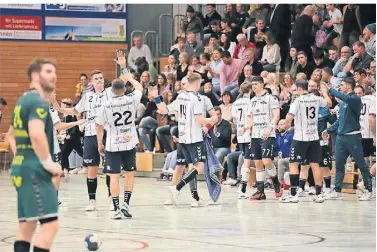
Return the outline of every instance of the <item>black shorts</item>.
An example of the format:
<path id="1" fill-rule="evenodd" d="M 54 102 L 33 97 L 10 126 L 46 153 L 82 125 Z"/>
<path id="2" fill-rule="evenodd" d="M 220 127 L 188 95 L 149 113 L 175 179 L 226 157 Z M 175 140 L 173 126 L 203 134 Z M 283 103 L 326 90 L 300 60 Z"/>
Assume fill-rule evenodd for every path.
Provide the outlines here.
<path id="1" fill-rule="evenodd" d="M 330 150 L 330 147 L 328 145 L 324 145 L 320 147 L 321 155 L 321 159 L 319 165 L 321 167 L 329 168 L 331 171 L 332 167 L 332 158 Z"/>
<path id="2" fill-rule="evenodd" d="M 195 165 L 196 164 L 200 162 L 205 162 L 206 158 L 206 153 L 204 145 L 204 142 L 196 142 L 198 143 L 186 144 L 180 144 L 182 149 L 183 155 L 185 159 L 186 163 L 191 164 L 191 163 Z M 177 161 L 178 159 L 178 152 L 177 154 Z"/>
<path id="3" fill-rule="evenodd" d="M 97 138 L 96 136 L 85 136 L 84 139 L 83 158 L 83 162 L 84 166 L 99 166 L 100 162 L 100 155 L 98 151 L 98 147 Z"/>
<path id="4" fill-rule="evenodd" d="M 240 151 L 242 151 L 242 153 L 245 159 L 251 159 L 251 154 L 250 143 L 239 143 Z"/>
<path id="5" fill-rule="evenodd" d="M 362 144 L 364 157 L 375 156 L 376 156 L 376 149 L 374 145 L 373 144 L 373 139 L 365 138 L 362 139 Z"/>
<path id="6" fill-rule="evenodd" d="M 290 154 L 290 163 L 296 163 L 294 162 L 302 163 L 306 160 L 305 164 L 306 163 L 320 163 L 321 159 L 320 144 L 319 140 L 306 142 L 302 141 L 293 140 L 291 145 Z"/>
<path id="7" fill-rule="evenodd" d="M 56 154 L 53 154 L 53 161 L 57 163 L 61 164 L 61 152 L 60 152 Z"/>
<path id="8" fill-rule="evenodd" d="M 126 171 L 135 171 L 136 169 L 136 148 L 127 151 L 111 152 L 106 151 L 105 154 L 106 161 L 106 165 L 103 170 L 104 170 L 104 173 L 113 174 L 120 174 L 121 172 L 121 166 L 123 166 L 123 170 Z"/>
<path id="9" fill-rule="evenodd" d="M 265 140 L 258 138 L 252 138 L 251 141 L 250 145 L 251 157 L 253 160 L 272 159 L 273 159 L 274 155 L 274 146 L 275 138 L 271 137 L 270 137 L 266 140 Z"/>
<path id="10" fill-rule="evenodd" d="M 183 153 L 183 150 L 181 144 L 178 143 L 177 150 L 177 158 L 176 165 L 181 165 L 186 166 L 187 164 L 185 157 Z"/>

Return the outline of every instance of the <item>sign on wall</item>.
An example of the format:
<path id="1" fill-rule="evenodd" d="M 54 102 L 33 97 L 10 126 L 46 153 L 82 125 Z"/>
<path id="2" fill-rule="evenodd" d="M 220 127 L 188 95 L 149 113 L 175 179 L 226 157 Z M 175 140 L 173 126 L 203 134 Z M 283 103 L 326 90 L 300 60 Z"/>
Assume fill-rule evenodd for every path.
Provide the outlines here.
<path id="1" fill-rule="evenodd" d="M 125 12 L 126 10 L 125 5 L 123 4 L 91 4 L 93 5 L 85 4 L 46 4 L 45 6 L 46 10 L 61 11 L 75 11 L 96 12 Z"/>
<path id="2" fill-rule="evenodd" d="M 50 40 L 83 41 L 117 41 L 124 42 L 126 39 L 126 19 L 113 19 L 91 18 L 79 18 L 57 17 L 46 17 L 45 22 L 45 36 L 46 40 Z"/>
<path id="3" fill-rule="evenodd" d="M 0 4 L 0 8 L 11 9 L 26 9 L 41 10 L 42 5 L 40 4 Z"/>
<path id="4" fill-rule="evenodd" d="M 41 17 L 35 16 L 16 16 L 0 15 L 0 38 L 15 39 L 21 39 L 42 40 L 42 22 Z"/>

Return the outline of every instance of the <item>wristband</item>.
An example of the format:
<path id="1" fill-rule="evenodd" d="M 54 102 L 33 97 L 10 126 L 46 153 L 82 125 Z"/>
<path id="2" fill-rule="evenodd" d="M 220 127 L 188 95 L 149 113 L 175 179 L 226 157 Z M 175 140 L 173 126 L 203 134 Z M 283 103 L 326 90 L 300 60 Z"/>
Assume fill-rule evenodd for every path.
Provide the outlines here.
<path id="1" fill-rule="evenodd" d="M 155 98 L 154 101 L 156 104 L 162 103 L 161 102 L 161 98 L 159 96 Z"/>
<path id="2" fill-rule="evenodd" d="M 209 130 L 208 131 L 211 129 L 212 125 L 211 124 L 207 124 L 205 127 Z"/>
<path id="3" fill-rule="evenodd" d="M 45 170 L 48 170 L 52 168 L 52 165 L 53 167 L 55 163 L 53 161 L 50 155 L 49 158 L 45 159 L 47 160 L 40 161 Z"/>

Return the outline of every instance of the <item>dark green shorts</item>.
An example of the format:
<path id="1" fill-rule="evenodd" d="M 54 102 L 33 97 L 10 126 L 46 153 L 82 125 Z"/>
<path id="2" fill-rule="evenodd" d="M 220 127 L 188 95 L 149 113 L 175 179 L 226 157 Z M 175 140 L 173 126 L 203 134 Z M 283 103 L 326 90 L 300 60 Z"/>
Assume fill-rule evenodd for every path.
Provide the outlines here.
<path id="1" fill-rule="evenodd" d="M 33 162 L 25 162 L 20 166 L 16 165 L 12 165 L 11 174 L 12 181 L 17 191 L 18 217 L 19 221 L 36 221 L 59 216 L 58 215 L 58 202 L 56 190 L 51 180 L 51 176 L 44 169 L 39 162 L 31 161 Z"/>

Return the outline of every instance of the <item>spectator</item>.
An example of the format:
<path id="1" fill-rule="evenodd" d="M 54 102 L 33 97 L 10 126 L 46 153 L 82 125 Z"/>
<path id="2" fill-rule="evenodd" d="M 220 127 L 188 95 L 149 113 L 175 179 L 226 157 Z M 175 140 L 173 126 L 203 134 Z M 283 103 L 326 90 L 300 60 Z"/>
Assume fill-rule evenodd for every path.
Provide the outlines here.
<path id="1" fill-rule="evenodd" d="M 329 15 L 327 11 L 326 6 L 325 4 L 315 4 L 313 5 L 314 13 L 317 17 L 318 16 L 319 23 L 321 23 L 321 25 L 324 21 L 329 19 Z"/>
<path id="2" fill-rule="evenodd" d="M 140 137 L 141 138 L 144 145 L 144 148 L 145 152 L 153 152 L 155 145 L 155 134 L 156 130 L 158 127 L 158 123 L 156 119 L 157 113 L 156 114 L 157 108 L 157 107 L 154 101 L 154 97 L 150 96 L 148 96 L 149 101 L 146 107 L 146 109 L 142 119 L 139 125 L 138 130 Z M 147 134 L 149 134 L 149 138 L 148 139 Z"/>
<path id="3" fill-rule="evenodd" d="M 289 170 L 289 165 L 290 149 L 293 139 L 293 132 L 288 130 L 291 127 L 287 123 L 285 119 L 281 119 L 278 124 L 278 127 L 276 135 L 275 144 L 278 150 L 278 158 L 279 156 L 278 163 L 278 178 L 284 185 L 284 173 Z"/>
<path id="4" fill-rule="evenodd" d="M 170 130 L 171 126 L 171 122 L 172 120 L 170 116 L 168 116 L 168 124 L 166 125 L 161 126 L 156 129 L 156 135 L 158 140 L 160 144 L 160 148 L 159 153 L 164 153 L 165 151 L 165 149 L 168 153 L 172 152 L 172 148 L 171 148 L 168 137 L 171 136 L 171 132 Z M 171 104 L 173 95 L 171 91 L 168 91 L 164 97 L 164 101 L 166 105 L 167 105 Z"/>
<path id="5" fill-rule="evenodd" d="M 220 88 L 221 94 L 225 92 L 223 91 L 228 91 L 233 92 L 232 94 L 235 98 L 235 95 L 238 90 L 238 77 L 242 71 L 245 62 L 243 60 L 231 58 L 230 52 L 226 51 L 225 51 L 221 53 L 222 62 L 220 68 Z"/>
<path id="6" fill-rule="evenodd" d="M 271 16 L 267 22 L 270 21 L 269 29 L 272 33 L 274 37 L 277 44 L 278 44 L 280 48 L 281 64 L 280 62 L 281 69 L 284 69 L 286 60 L 288 56 L 288 52 L 290 47 L 289 40 L 291 33 L 291 18 L 290 20 L 291 12 L 289 4 L 277 4 L 271 12 Z"/>
<path id="7" fill-rule="evenodd" d="M 75 95 L 76 101 L 77 102 L 83 97 L 85 93 L 89 92 L 94 90 L 94 88 L 92 84 L 88 82 L 88 77 L 85 73 L 81 73 L 79 79 L 80 81 L 81 82 L 76 85 L 76 91 Z"/>
<path id="8" fill-rule="evenodd" d="M 326 48 L 333 44 L 333 39 L 339 37 L 342 33 L 343 28 L 342 13 L 338 8 L 336 8 L 334 4 L 326 4 L 326 8 L 327 8 L 330 19 L 329 22 L 329 27 L 333 27 L 333 29 L 326 37 L 325 41 L 325 45 L 324 45 Z"/>
<path id="9" fill-rule="evenodd" d="M 252 48 L 248 48 L 245 53 L 247 62 L 246 61 L 244 68 L 245 68 L 246 65 L 249 65 L 251 68 L 251 75 L 255 76 L 259 76 L 263 70 L 263 67 L 261 63 L 255 59 L 254 54 L 255 56 L 255 52 Z M 240 85 L 245 81 L 244 69 L 243 70 L 239 77 L 238 81 Z"/>
<path id="10" fill-rule="evenodd" d="M 136 59 L 145 57 L 144 58 L 148 63 L 149 64 L 153 64 L 153 59 L 152 54 L 148 45 L 144 44 L 142 40 L 141 36 L 134 36 L 133 39 L 134 46 L 130 49 L 128 57 L 128 64 L 130 68 L 137 70 Z M 137 73 L 142 73 L 140 72 L 139 72 Z"/>
<path id="11" fill-rule="evenodd" d="M 314 64 L 310 62 L 308 62 L 308 59 L 306 54 L 304 51 L 300 51 L 297 53 L 297 57 L 299 65 L 298 65 L 297 69 L 297 73 L 305 73 L 306 76 L 311 76 L 311 75 L 315 68 Z"/>
<path id="12" fill-rule="evenodd" d="M 185 52 L 187 52 L 189 58 L 194 55 L 198 56 L 205 51 L 204 50 L 203 46 L 195 39 L 195 34 L 191 32 L 190 31 L 187 35 L 187 40 L 185 48 Z"/>
<path id="13" fill-rule="evenodd" d="M 1 97 L 0 98 L 0 137 L 2 136 L 1 133 L 2 133 L 1 124 L 1 123 L 3 112 L 2 112 L 4 109 L 6 105 L 7 107 L 7 103 L 5 99 Z"/>
<path id="14" fill-rule="evenodd" d="M 215 107 L 214 109 L 217 115 L 218 119 L 217 123 L 211 128 L 208 132 L 211 137 L 212 145 L 213 146 L 215 155 L 221 164 L 223 164 L 224 160 L 225 157 L 231 152 L 230 148 L 231 144 L 231 136 L 232 132 L 231 125 L 228 121 L 223 119 L 222 116 L 222 109 L 219 107 Z"/>
<path id="15" fill-rule="evenodd" d="M 281 107 L 280 117 L 284 119 L 286 115 L 289 111 L 289 105 L 293 98 L 293 96 L 296 92 L 297 88 L 295 84 L 294 85 L 294 80 L 290 73 L 286 73 L 283 78 L 283 82 L 280 86 L 281 92 L 279 98 L 279 103 Z"/>
<path id="16" fill-rule="evenodd" d="M 262 57 L 263 49 L 266 44 L 265 37 L 266 33 L 268 30 L 265 26 L 265 21 L 262 19 L 258 19 L 256 22 L 256 27 L 250 30 L 249 41 L 255 44 L 256 46 L 257 51 L 257 55 L 258 59 L 261 59 Z"/>
<path id="17" fill-rule="evenodd" d="M 213 90 L 214 94 L 220 93 L 220 68 L 222 61 L 221 56 L 222 50 L 220 49 L 216 49 L 213 53 L 213 59 L 210 64 L 210 66 L 209 68 L 207 67 L 209 78 L 212 79 Z"/>
<path id="18" fill-rule="evenodd" d="M 215 35 L 219 38 L 220 38 L 221 32 L 221 27 L 220 25 L 221 19 L 219 20 L 215 20 L 211 21 L 210 26 L 210 28 L 205 30 L 204 32 L 205 34 L 205 41 L 207 41 L 209 37 L 208 38 L 208 34 L 211 35 Z"/>
<path id="19" fill-rule="evenodd" d="M 366 95 L 368 95 L 375 94 L 375 90 L 371 85 L 371 81 L 366 72 L 364 69 L 360 69 L 354 72 L 354 77 L 356 84 L 357 85 L 362 86 Z"/>
<path id="20" fill-rule="evenodd" d="M 240 76 L 240 77 L 243 76 L 242 81 L 242 82 L 240 81 L 241 79 L 239 78 L 239 86 L 243 84 L 242 83 L 247 82 L 251 82 L 252 77 L 253 79 L 252 70 L 252 66 L 248 64 L 246 64 L 243 69 L 243 71 L 241 75 Z"/>
<path id="21" fill-rule="evenodd" d="M 333 65 L 334 67 L 337 62 L 339 58 L 338 49 L 335 47 L 333 46 L 329 48 L 329 54 L 328 52 L 329 58 L 333 63 Z"/>
<path id="22" fill-rule="evenodd" d="M 269 88 L 271 91 L 272 95 L 280 97 L 280 90 L 278 86 L 275 82 L 275 79 L 276 77 L 274 73 L 269 73 L 267 76 L 267 82 L 265 86 L 265 88 Z"/>
<path id="23" fill-rule="evenodd" d="M 289 56 L 286 62 L 285 69 L 285 71 L 290 73 L 292 77 L 293 76 L 296 76 L 297 72 L 297 68 L 299 64 L 298 61 L 297 56 L 297 52 L 296 48 L 292 47 L 291 46 Z"/>
<path id="24" fill-rule="evenodd" d="M 186 12 L 186 16 L 187 17 L 183 18 L 182 25 L 182 29 L 188 40 L 189 40 L 188 36 L 191 32 L 192 33 L 194 37 L 194 41 L 190 40 L 190 44 L 194 44 L 193 43 L 195 40 L 197 45 L 202 43 L 200 42 L 204 40 L 204 33 L 203 24 L 201 20 L 197 16 L 193 7 L 189 5 Z M 190 53 L 189 54 L 191 57 Z"/>
<path id="25" fill-rule="evenodd" d="M 206 71 L 204 67 L 200 64 L 200 61 L 199 56 L 194 56 L 196 55 L 192 56 L 190 62 L 191 60 L 191 65 L 189 66 L 188 71 L 197 73 L 201 76 L 202 80 L 202 85 L 207 82 L 208 78 L 207 76 L 208 72 L 209 71 Z"/>
<path id="26" fill-rule="evenodd" d="M 280 66 L 280 61 L 281 59 L 280 54 L 280 50 L 279 45 L 275 43 L 274 39 L 271 32 L 267 32 L 266 35 L 265 39 L 266 43 L 265 47 L 263 48 L 263 52 L 261 62 L 263 64 L 263 68 L 265 71 L 272 72 L 279 72 Z"/>
<path id="27" fill-rule="evenodd" d="M 327 67 L 326 67 L 322 69 L 322 81 L 326 83 L 331 88 L 338 89 L 340 85 L 340 81 L 339 81 L 333 76 L 333 72 L 331 68 Z"/>
<path id="28" fill-rule="evenodd" d="M 227 33 L 222 33 L 220 38 L 220 42 L 219 44 L 222 51 L 227 51 L 232 55 L 233 55 L 236 45 L 236 43 L 235 42 L 231 42 L 229 38 L 229 34 Z"/>
<path id="29" fill-rule="evenodd" d="M 363 33 L 360 37 L 360 41 L 365 43 L 367 53 L 374 58 L 376 57 L 376 40 L 375 36 L 376 30 L 376 25 L 375 23 L 373 24 L 369 24 L 364 28 Z"/>
<path id="30" fill-rule="evenodd" d="M 225 91 L 222 96 L 222 103 L 220 106 L 222 113 L 222 118 L 232 124 L 233 123 L 232 114 L 232 95 L 229 91 Z"/>
<path id="31" fill-rule="evenodd" d="M 368 69 L 366 70 L 372 81 L 372 82 L 374 85 L 375 87 L 376 81 L 376 62 L 377 61 L 373 60 L 370 65 L 370 69 Z"/>
<path id="32" fill-rule="evenodd" d="M 226 6 L 224 10 L 224 18 L 231 20 L 231 19 L 235 19 L 236 18 L 232 16 L 234 16 L 233 13 L 233 9 L 232 4 L 226 4 Z"/>
<path id="33" fill-rule="evenodd" d="M 303 80 L 307 80 L 307 75 L 305 73 L 301 72 L 302 73 L 298 73 L 296 76 L 296 80 L 301 80 L 299 79 Z"/>
<path id="34" fill-rule="evenodd" d="M 171 87 L 167 82 L 167 79 L 165 75 L 163 74 L 159 74 L 157 79 L 157 83 L 158 93 L 160 96 L 165 97 L 166 94 L 170 91 Z"/>
<path id="35" fill-rule="evenodd" d="M 251 48 L 256 52 L 256 47 L 254 43 L 248 41 L 245 35 L 241 33 L 237 35 L 238 46 L 237 44 L 234 51 L 232 56 L 234 59 L 238 59 L 245 60 L 246 58 L 246 54 L 245 56 L 246 50 L 246 49 Z M 257 55 L 255 53 L 255 59 L 257 59 Z"/>
<path id="36" fill-rule="evenodd" d="M 176 82 L 176 80 L 175 75 L 171 74 L 168 74 L 167 77 L 167 83 L 170 87 L 170 90 L 174 90 L 174 86 Z"/>
<path id="37" fill-rule="evenodd" d="M 207 13 L 204 19 L 203 26 L 206 27 L 211 25 L 212 21 L 219 21 L 221 20 L 221 16 L 216 10 L 216 4 L 207 4 Z"/>
<path id="38" fill-rule="evenodd" d="M 204 52 L 208 54 L 212 54 L 214 50 L 218 48 L 219 46 L 219 40 L 218 40 L 219 38 L 217 34 L 211 34 L 209 40 L 208 46 L 205 47 Z"/>
<path id="39" fill-rule="evenodd" d="M 231 24 L 231 27 L 233 31 L 235 34 L 236 35 L 240 33 L 242 33 L 242 27 L 244 26 L 245 22 L 249 16 L 250 15 L 246 12 L 245 11 L 245 6 L 242 4 L 236 4 L 236 13 L 237 11 L 236 18 L 236 22 L 235 24 Z"/>
<path id="40" fill-rule="evenodd" d="M 344 73 L 349 73 L 349 72 L 353 73 L 359 69 L 369 69 L 371 61 L 373 61 L 373 59 L 365 50 L 365 44 L 359 41 L 354 43 L 353 46 L 354 55 L 350 59 L 344 68 Z"/>
<path id="41" fill-rule="evenodd" d="M 200 63 L 203 67 L 204 71 L 204 75 L 202 77 L 202 85 L 204 85 L 206 83 L 211 81 L 210 75 L 209 73 L 211 61 L 211 57 L 210 54 L 206 53 L 202 53 L 204 54 L 201 54 L 199 59 L 200 61 Z"/>
<path id="42" fill-rule="evenodd" d="M 180 53 L 185 52 L 186 46 L 186 42 L 184 38 L 179 38 L 177 39 L 177 43 L 176 45 L 172 47 L 170 54 L 170 55 L 174 55 L 176 62 L 178 62 Z"/>
<path id="43" fill-rule="evenodd" d="M 177 73 L 177 68 L 176 59 L 174 55 L 169 55 L 168 60 L 168 64 L 164 66 L 162 73 L 166 76 L 170 75 L 168 74 L 173 74 L 175 77 Z"/>
<path id="44" fill-rule="evenodd" d="M 304 51 L 309 62 L 313 61 L 312 49 L 310 48 L 314 45 L 315 39 L 312 33 L 313 22 L 312 18 L 314 14 L 313 6 L 310 5 L 305 7 L 303 12 L 301 16 L 295 21 L 292 32 L 292 39 L 291 43 L 293 47 L 294 47 L 299 51 Z"/>
<path id="45" fill-rule="evenodd" d="M 350 48 L 347 46 L 345 46 L 341 48 L 341 56 L 337 62 L 336 63 L 333 69 L 333 73 L 334 77 L 336 77 L 340 85 L 341 80 L 347 76 L 347 73 L 343 71 L 350 58 Z"/>
<path id="46" fill-rule="evenodd" d="M 154 67 L 152 63 L 148 63 L 146 59 L 144 57 L 140 57 L 135 60 L 135 64 L 137 68 L 137 72 L 139 73 L 143 73 L 144 71 L 148 71 L 150 75 L 151 80 L 156 83 L 157 81 L 157 71 L 155 67 Z"/>
<path id="47" fill-rule="evenodd" d="M 209 98 L 210 99 L 213 106 L 219 106 L 220 104 L 220 103 L 216 95 L 213 90 L 213 86 L 212 83 L 208 82 L 203 86 L 203 94 Z"/>
<path id="48" fill-rule="evenodd" d="M 357 42 L 361 33 L 362 33 L 362 27 L 360 17 L 360 9 L 358 5 L 350 4 L 347 5 L 343 7 L 343 19 L 342 17 L 343 24 L 343 30 L 341 36 L 340 45 L 341 49 L 344 46 L 350 46 Z"/>
<path id="49" fill-rule="evenodd" d="M 181 52 L 179 56 L 179 64 L 177 68 L 177 80 L 179 81 L 183 80 L 181 79 L 186 76 L 188 72 L 188 57 L 189 57 L 187 52 Z"/>
<path id="50" fill-rule="evenodd" d="M 316 66 L 316 67 L 321 69 L 326 67 L 333 68 L 335 64 L 334 63 L 334 62 L 327 58 L 326 59 L 324 53 L 322 49 L 317 49 L 313 56 L 314 58 L 314 62 Z"/>
<path id="51" fill-rule="evenodd" d="M 310 80 L 311 80 L 317 83 L 318 87 L 320 85 L 322 78 L 322 73 L 321 69 L 317 68 L 312 72 L 312 74 Z"/>
<path id="52" fill-rule="evenodd" d="M 144 71 L 141 75 L 140 82 L 143 87 L 143 95 L 141 101 L 145 106 L 148 102 L 149 101 L 148 96 L 148 88 L 151 82 L 151 80 L 150 73 L 148 71 Z"/>
<path id="53" fill-rule="evenodd" d="M 256 8 L 251 12 L 249 17 L 246 20 L 243 26 L 243 30 L 242 28 L 244 34 L 247 34 L 247 28 L 250 27 L 254 26 L 258 26 L 258 20 L 262 20 L 264 24 L 268 23 L 269 20 L 268 19 L 269 10 L 265 5 L 261 4 L 255 4 L 256 6 Z"/>

